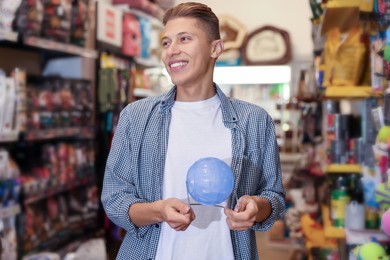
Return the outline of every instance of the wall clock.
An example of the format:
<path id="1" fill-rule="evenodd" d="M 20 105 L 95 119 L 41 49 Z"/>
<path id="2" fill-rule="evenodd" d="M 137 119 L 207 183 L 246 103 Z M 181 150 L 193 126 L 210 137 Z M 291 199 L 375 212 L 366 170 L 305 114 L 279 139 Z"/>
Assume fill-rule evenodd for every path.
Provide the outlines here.
<path id="1" fill-rule="evenodd" d="M 243 44 L 242 49 L 242 55 L 243 63 L 247 65 L 277 65 L 284 64 L 288 63 L 291 59 L 291 46 L 289 34 L 288 32 L 279 28 L 272 26 L 267 25 L 256 30 L 250 33 L 246 38 Z"/>

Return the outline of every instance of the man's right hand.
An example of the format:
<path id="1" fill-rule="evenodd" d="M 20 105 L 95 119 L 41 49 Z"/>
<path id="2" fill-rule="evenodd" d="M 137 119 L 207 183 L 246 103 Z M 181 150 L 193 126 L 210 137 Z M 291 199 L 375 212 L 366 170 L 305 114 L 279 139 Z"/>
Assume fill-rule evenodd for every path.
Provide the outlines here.
<path id="1" fill-rule="evenodd" d="M 178 199 L 174 198 L 170 198 L 165 200 L 160 201 L 161 213 L 162 221 L 167 222 L 169 226 L 177 231 L 185 231 L 191 223 L 195 218 L 195 214 L 191 207 L 186 203 Z"/>
<path id="2" fill-rule="evenodd" d="M 168 198 L 170 199 L 156 201 L 151 203 L 137 203 L 132 205 L 129 209 L 129 216 L 132 222 L 138 227 L 154 224 L 160 222 L 166 222 L 169 226 L 177 231 L 185 231 L 195 218 L 195 214 L 191 207 L 186 203 L 176 198 Z"/>

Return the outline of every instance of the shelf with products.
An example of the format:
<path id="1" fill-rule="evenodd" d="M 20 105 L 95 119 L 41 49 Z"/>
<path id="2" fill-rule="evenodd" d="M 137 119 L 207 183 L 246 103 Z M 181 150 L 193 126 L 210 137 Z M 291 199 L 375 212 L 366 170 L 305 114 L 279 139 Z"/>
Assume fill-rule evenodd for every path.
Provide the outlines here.
<path id="1" fill-rule="evenodd" d="M 3 133 L 5 132 L 0 132 L 0 143 L 13 142 L 18 140 L 19 132 L 15 130 L 14 131 Z"/>
<path id="2" fill-rule="evenodd" d="M 149 17 L 142 12 L 133 10 L 127 6 L 123 7 L 112 5 L 98 1 L 97 6 L 97 26 L 96 47 L 99 52 L 96 73 L 97 79 L 96 112 L 97 126 L 96 138 L 100 140 L 98 144 L 96 165 L 99 183 L 102 185 L 104 175 L 105 165 L 120 113 L 128 104 L 139 99 L 157 95 L 165 92 L 166 81 L 161 74 L 162 64 L 160 60 L 160 34 L 162 27 L 161 21 Z M 114 251 L 117 246 L 116 242 L 121 240 L 120 236 L 114 235 L 114 233 L 122 233 L 120 228 L 110 221 L 103 215 L 109 225 L 105 225 L 107 233 L 107 247 Z M 107 27 L 113 20 L 117 21 L 115 28 Z M 107 32 L 114 30 L 115 37 L 107 37 Z"/>
<path id="3" fill-rule="evenodd" d="M 94 49 L 86 47 L 79 46 L 74 44 L 47 39 L 38 36 L 22 35 L 14 38 L 12 35 L 17 33 L 15 32 L 6 32 L 11 35 L 6 35 L 5 34 L 3 38 L 0 30 L 0 45 L 5 46 L 18 48 L 31 49 L 41 50 L 45 52 L 50 52 L 59 54 L 62 56 L 66 55 L 83 57 L 88 58 L 96 59 L 98 56 L 98 52 Z"/>
<path id="4" fill-rule="evenodd" d="M 22 195 L 20 202 L 23 209 L 19 224 L 20 228 L 20 251 L 22 255 L 28 254 L 40 249 L 55 250 L 58 244 L 52 244 L 53 240 L 60 239 L 61 243 L 71 241 L 63 238 L 71 235 L 75 238 L 79 234 L 83 233 L 92 228 L 101 229 L 98 219 L 99 202 L 96 181 L 94 139 L 83 139 L 77 138 L 59 138 L 51 140 L 18 142 L 10 149 L 22 172 L 20 179 Z"/>
<path id="5" fill-rule="evenodd" d="M 21 169 L 20 183 L 21 187 L 21 195 L 17 205 L 0 209 L 0 217 L 4 218 L 16 215 L 18 240 L 18 258 L 35 251 L 55 250 L 80 237 L 88 230 L 96 230 L 101 229 L 98 219 L 98 203 L 94 154 L 86 155 L 84 146 L 79 144 L 87 141 L 89 151 L 94 151 L 95 141 L 95 106 L 94 102 L 95 90 L 95 71 L 93 66 L 83 67 L 82 77 L 72 78 L 54 77 L 44 74 L 51 60 L 60 57 L 73 57 L 83 59 L 89 64 L 95 64 L 96 51 L 50 40 L 30 36 L 23 38 L 21 42 L 0 41 L 0 50 L 1 56 L 0 69 L 5 72 L 1 75 L 8 80 L 5 93 L 12 93 L 0 105 L 0 115 L 13 115 L 11 130 L 1 132 L 4 128 L 0 126 L 0 147 L 4 147 L 10 152 Z M 70 211 L 75 210 L 74 205 L 64 203 L 72 193 L 81 193 L 78 198 L 81 210 L 78 214 L 70 215 Z M 52 152 L 44 154 L 42 148 L 49 145 L 55 147 Z M 75 68 L 63 66 L 61 70 L 68 71 Z M 36 147 L 30 150 L 26 149 L 25 144 Z M 27 192 L 27 186 L 34 187 L 33 191 Z M 58 208 L 52 213 L 48 213 L 51 207 Z M 80 219 L 77 223 L 71 221 L 72 217 Z M 52 219 L 44 219 L 49 214 L 53 215 Z M 67 148 L 58 149 L 65 142 Z M 39 223 L 46 223 L 46 226 L 37 227 Z M 56 228 L 57 223 L 61 223 L 61 228 Z M 28 208 L 33 208 L 32 213 L 28 212 Z M 52 186 L 43 188 L 50 182 Z M 58 213 L 65 210 L 68 214 Z M 53 161 L 44 161 L 44 157 Z M 38 81 L 31 78 L 39 77 Z M 93 202 L 94 206 L 86 205 Z M 83 166 L 87 161 L 89 166 Z"/>
<path id="6" fill-rule="evenodd" d="M 91 58 L 95 59 L 98 57 L 98 53 L 96 50 L 75 45 L 51 40 L 33 36 L 27 36 L 23 37 L 23 44 L 25 45 L 34 47 L 50 51 L 54 51 L 58 52 L 65 53 L 72 55 L 75 55 L 87 58 Z"/>
<path id="7" fill-rule="evenodd" d="M 345 238 L 345 228 L 340 227 L 336 227 L 332 225 L 330 217 L 330 210 L 328 206 L 324 205 L 322 205 L 321 208 L 323 221 L 324 229 L 325 236 L 329 238 L 337 238 L 341 239 Z"/>
<path id="8" fill-rule="evenodd" d="M 362 240 L 369 241 L 375 238 L 377 241 L 384 240 L 388 240 L 388 236 L 380 229 L 352 229 L 340 227 L 336 227 L 332 226 L 331 221 L 329 217 L 329 207 L 324 205 L 322 207 L 324 228 L 325 236 L 329 238 L 344 239 L 349 237 L 355 240 Z M 361 237 L 364 235 L 367 239 Z"/>
<path id="9" fill-rule="evenodd" d="M 4 40 L 7 41 L 13 42 L 17 42 L 19 33 L 13 31 L 2 29 L 0 29 L 0 41 Z"/>
<path id="10" fill-rule="evenodd" d="M 139 98 L 147 97 L 151 97 L 156 95 L 156 92 L 150 89 L 136 88 L 134 88 L 133 93 L 133 95 Z"/>
<path id="11" fill-rule="evenodd" d="M 380 25 L 383 13 L 379 12 L 372 13 L 372 2 L 356 0 L 333 0 L 320 6 L 324 9 L 317 13 L 313 12 L 313 25 L 316 29 L 314 43 L 316 48 L 314 61 L 316 72 L 315 83 L 321 91 L 321 97 L 323 106 L 323 127 L 326 131 L 324 146 L 323 167 L 326 174 L 327 186 L 326 198 L 323 202 L 322 213 L 325 236 L 336 240 L 338 244 L 339 259 L 348 259 L 352 254 L 352 250 L 365 243 L 373 240 L 379 228 L 379 208 L 376 201 L 376 185 L 385 174 L 378 173 L 378 157 L 374 150 L 378 140 L 377 134 L 384 122 L 383 118 L 387 116 L 381 108 L 384 91 L 387 87 L 388 62 L 381 51 L 386 45 L 385 27 L 379 29 L 373 34 L 366 25 Z M 340 17 L 350 17 L 346 21 Z M 364 234 L 370 234 L 363 240 Z M 355 238 L 355 242 L 351 242 L 351 237 Z"/>
<path id="12" fill-rule="evenodd" d="M 330 164 L 326 166 L 326 172 L 329 174 L 346 174 L 361 173 L 362 171 L 362 166 L 358 164 Z"/>
<path id="13" fill-rule="evenodd" d="M 360 115 L 356 116 L 353 112 L 354 106 L 340 105 L 339 101 L 344 98 L 339 96 L 336 100 L 326 101 L 324 114 L 325 120 L 325 134 L 324 138 L 327 155 L 327 161 L 325 164 L 325 169 L 328 188 L 326 205 L 321 205 L 321 211 L 325 237 L 337 239 L 340 245 L 344 243 L 345 237 L 345 226 L 347 226 L 347 208 L 352 200 L 357 200 L 361 203 L 363 194 L 360 188 L 359 193 L 357 188 L 361 181 L 364 160 L 362 130 L 355 124 L 363 124 Z M 356 107 L 360 108 L 359 101 L 352 100 L 347 102 L 356 103 Z"/>
<path id="14" fill-rule="evenodd" d="M 3 206 L 0 210 L 0 220 L 3 219 L 9 218 L 18 215 L 21 211 L 21 206 L 18 204 L 14 204 L 16 205 L 11 205 L 4 207 Z"/>
<path id="15" fill-rule="evenodd" d="M 94 128 L 85 126 L 86 127 L 71 127 L 59 128 L 49 129 L 33 130 L 22 133 L 23 139 L 26 140 L 30 141 L 47 140 L 61 138 L 72 137 L 76 137 L 86 139 L 93 139 L 94 137 Z"/>
<path id="16" fill-rule="evenodd" d="M 325 3 L 326 8 L 347 7 L 358 7 L 361 3 L 363 1 L 359 0 L 330 0 Z"/>
<path id="17" fill-rule="evenodd" d="M 370 240 L 362 241 L 355 244 L 351 242 L 351 236 L 347 235 L 352 229 L 358 237 L 363 237 L 363 233 L 374 237 L 379 228 L 378 209 L 374 206 L 375 202 L 375 188 L 373 183 L 369 176 L 378 176 L 372 169 L 376 167 L 375 158 L 372 153 L 372 147 L 376 141 L 376 126 L 372 112 L 374 107 L 378 105 L 377 99 L 382 96 L 371 94 L 362 95 L 356 100 L 356 96 L 350 99 L 342 95 L 331 102 L 345 102 L 349 104 L 353 103 L 358 105 L 344 106 L 341 105 L 337 111 L 332 111 L 328 114 L 338 115 L 337 124 L 330 124 L 337 127 L 332 130 L 334 130 L 343 125 L 343 120 L 352 117 L 357 114 L 361 120 L 355 121 L 349 121 L 349 127 L 341 127 L 326 138 L 328 142 L 328 154 L 332 154 L 331 159 L 340 161 L 341 155 L 346 157 L 339 163 L 329 161 L 325 168 L 326 169 L 328 184 L 328 201 L 326 205 L 322 207 L 322 213 L 325 237 L 336 239 L 339 246 L 339 255 L 349 254 L 352 249 Z M 359 129 L 360 134 L 354 135 L 352 129 Z M 351 146 L 351 135 L 357 141 Z M 336 152 L 335 147 L 344 153 Z M 326 123 L 335 122 L 327 119 Z M 354 153 L 353 159 L 349 156 Z M 350 132 L 346 136 L 344 132 Z"/>
<path id="18" fill-rule="evenodd" d="M 340 99 L 343 98 L 366 98 L 370 97 L 383 95 L 383 91 L 374 91 L 371 86 L 329 86 L 325 88 L 325 99 L 328 98 Z"/>
<path id="19" fill-rule="evenodd" d="M 23 201 L 24 205 L 33 203 L 64 193 L 68 192 L 72 190 L 83 186 L 87 186 L 93 184 L 95 180 L 94 176 L 88 176 L 86 177 L 69 180 L 64 183 L 60 184 L 55 181 L 49 184 L 50 180 L 39 180 L 34 183 L 30 183 L 24 186 L 24 197 Z M 32 188 L 32 186 L 36 186 L 38 188 Z"/>
<path id="20" fill-rule="evenodd" d="M 24 207 L 25 212 L 24 216 L 24 221 L 20 228 L 22 232 L 21 235 L 20 251 L 24 254 L 29 254 L 43 252 L 56 252 L 62 248 L 66 247 L 76 240 L 84 240 L 87 235 L 90 238 L 102 237 L 101 227 L 99 229 L 98 214 L 97 210 L 89 205 L 82 203 L 83 197 L 89 191 L 89 187 L 82 187 L 78 189 L 73 189 L 71 193 L 64 194 L 60 194 L 45 201 L 38 201 L 32 204 L 29 204 Z"/>
<path id="21" fill-rule="evenodd" d="M 66 1 L 53 3 L 47 8 L 48 1 L 16 1 L 14 5 L 4 6 L 14 20 L 11 25 L 16 32 L 0 30 L 0 147 L 8 152 L 20 169 L 20 175 L 17 180 L 21 196 L 17 200 L 19 211 L 16 217 L 17 249 L 17 260 L 33 252 L 46 251 L 55 251 L 82 237 L 86 234 L 101 230 L 103 225 L 99 216 L 99 205 L 95 154 L 96 148 L 96 106 L 95 102 L 96 64 L 98 53 L 94 46 L 95 34 L 95 1 L 81 0 L 72 2 Z M 7 208 L 0 212 L 0 216 L 6 216 L 11 209 Z M 18 11 L 7 9 L 20 4 Z M 54 24 L 47 21 L 49 17 L 59 22 Z M 4 115 L 10 123 L 4 124 Z M 4 28 L 4 20 L 0 22 L 0 27 Z M 6 20 L 6 26 L 10 25 L 11 21 Z M 0 238 L 4 242 L 4 231 Z M 7 84 L 2 84 L 4 77 Z M 54 29 L 49 26 L 60 26 Z M 37 14 L 31 18 L 31 13 Z M 76 29 L 79 34 L 75 37 Z"/>

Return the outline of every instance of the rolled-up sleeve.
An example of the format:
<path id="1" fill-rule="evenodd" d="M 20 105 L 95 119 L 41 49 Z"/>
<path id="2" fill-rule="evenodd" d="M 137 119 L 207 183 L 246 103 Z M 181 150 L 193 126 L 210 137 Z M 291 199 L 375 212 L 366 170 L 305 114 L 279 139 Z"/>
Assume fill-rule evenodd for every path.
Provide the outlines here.
<path id="1" fill-rule="evenodd" d="M 134 174 L 136 174 L 136 169 L 137 165 L 133 163 L 135 160 L 132 155 L 131 150 L 132 149 L 131 144 L 130 118 L 126 109 L 124 109 L 121 113 L 112 142 L 105 169 L 101 198 L 102 204 L 109 219 L 118 226 L 124 229 L 129 233 L 137 237 L 142 237 L 147 231 L 149 227 L 148 226 L 137 228 L 132 222 L 129 216 L 129 210 L 130 206 L 136 203 L 145 202 L 144 200 L 137 197 L 136 186 L 134 182 Z"/>
<path id="2" fill-rule="evenodd" d="M 268 115 L 267 120 L 264 142 L 264 147 L 262 150 L 262 162 L 261 166 L 262 172 L 259 184 L 259 192 L 257 196 L 265 199 L 269 201 L 271 205 L 271 214 L 263 221 L 254 225 L 253 228 L 257 231 L 266 231 L 271 228 L 275 221 L 282 218 L 286 210 L 285 199 L 285 193 L 282 181 L 282 176 L 279 153 L 279 149 L 276 141 L 275 128 L 272 120 Z"/>

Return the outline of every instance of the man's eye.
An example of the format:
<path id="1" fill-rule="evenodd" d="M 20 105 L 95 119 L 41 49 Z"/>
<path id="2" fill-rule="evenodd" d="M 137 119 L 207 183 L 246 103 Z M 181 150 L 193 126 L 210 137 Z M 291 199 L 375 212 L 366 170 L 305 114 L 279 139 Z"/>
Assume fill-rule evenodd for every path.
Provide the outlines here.
<path id="1" fill-rule="evenodd" d="M 165 47 L 169 45 L 169 43 L 165 41 L 164 41 L 161 43 L 162 47 Z"/>
<path id="2" fill-rule="evenodd" d="M 181 41 L 185 42 L 190 40 L 190 37 L 186 36 L 182 36 L 184 37 L 181 37 Z"/>

